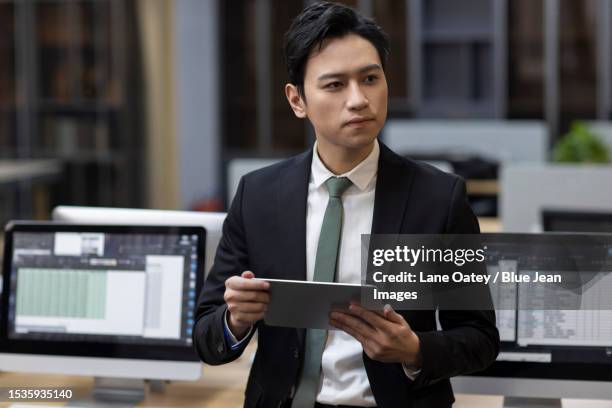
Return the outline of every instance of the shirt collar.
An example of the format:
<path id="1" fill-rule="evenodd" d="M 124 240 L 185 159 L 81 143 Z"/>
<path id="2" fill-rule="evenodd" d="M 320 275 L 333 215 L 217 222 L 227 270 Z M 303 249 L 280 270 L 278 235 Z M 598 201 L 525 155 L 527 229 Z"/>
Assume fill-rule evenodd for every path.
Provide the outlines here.
<path id="1" fill-rule="evenodd" d="M 318 154 L 316 141 L 313 148 L 313 158 L 311 168 L 311 176 L 316 188 L 319 188 L 325 181 L 331 177 L 346 177 L 358 188 L 362 191 L 364 191 L 377 173 L 380 150 L 378 140 L 375 140 L 373 149 L 369 155 L 358 165 L 348 172 L 337 176 L 325 167 Z"/>

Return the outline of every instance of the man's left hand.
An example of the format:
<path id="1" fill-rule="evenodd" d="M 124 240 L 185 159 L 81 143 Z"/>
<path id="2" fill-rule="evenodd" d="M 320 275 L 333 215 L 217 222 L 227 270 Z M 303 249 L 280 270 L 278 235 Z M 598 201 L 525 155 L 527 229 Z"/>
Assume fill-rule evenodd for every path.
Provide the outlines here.
<path id="1" fill-rule="evenodd" d="M 330 320 L 331 325 L 346 332 L 362 344 L 363 350 L 371 359 L 388 363 L 392 362 L 405 364 L 415 368 L 420 368 L 420 343 L 419 338 L 402 316 L 395 312 L 391 306 L 386 305 L 383 312 L 376 312 L 365 309 L 358 305 L 352 304 L 347 311 L 335 311 L 331 313 Z"/>

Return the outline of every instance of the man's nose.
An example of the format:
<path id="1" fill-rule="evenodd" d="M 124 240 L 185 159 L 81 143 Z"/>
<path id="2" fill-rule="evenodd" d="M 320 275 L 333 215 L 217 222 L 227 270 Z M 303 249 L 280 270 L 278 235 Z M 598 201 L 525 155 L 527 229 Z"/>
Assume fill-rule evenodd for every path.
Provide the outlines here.
<path id="1" fill-rule="evenodd" d="M 353 110 L 360 110 L 368 106 L 369 102 L 366 96 L 360 86 L 356 83 L 351 83 L 349 87 L 349 92 L 347 104 L 348 109 Z"/>

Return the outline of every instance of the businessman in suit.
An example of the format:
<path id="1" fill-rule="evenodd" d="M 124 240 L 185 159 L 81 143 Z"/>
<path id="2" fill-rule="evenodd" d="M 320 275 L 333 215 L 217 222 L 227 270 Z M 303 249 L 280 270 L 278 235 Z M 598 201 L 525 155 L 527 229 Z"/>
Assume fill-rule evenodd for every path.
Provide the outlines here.
<path id="1" fill-rule="evenodd" d="M 381 28 L 349 7 L 327 2 L 310 5 L 295 19 L 285 37 L 284 54 L 290 81 L 284 89 L 295 116 L 311 121 L 317 138 L 313 148 L 300 155 L 243 177 L 226 219 L 215 260 L 199 299 L 193 334 L 195 349 L 206 364 L 223 364 L 238 358 L 257 330 L 258 346 L 245 393 L 245 407 L 450 407 L 454 400 L 449 377 L 481 370 L 494 361 L 500 347 L 493 311 L 438 311 L 442 330 L 436 330 L 435 310 L 397 312 L 388 307 L 380 314 L 352 305 L 348 311 L 331 313 L 329 322 L 340 330 L 326 331 L 306 330 L 268 326 L 262 321 L 269 301 L 268 284 L 252 277 L 360 283 L 360 234 L 414 234 L 479 233 L 478 223 L 467 202 L 463 179 L 399 156 L 376 139 L 386 120 L 388 91 L 384 68 L 388 52 L 388 40 Z"/>

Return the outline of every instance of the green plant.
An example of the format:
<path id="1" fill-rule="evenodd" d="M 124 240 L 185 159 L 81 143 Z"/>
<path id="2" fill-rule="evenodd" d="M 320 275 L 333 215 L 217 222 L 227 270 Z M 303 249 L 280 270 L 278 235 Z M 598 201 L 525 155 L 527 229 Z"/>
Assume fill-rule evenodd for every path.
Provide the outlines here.
<path id="1" fill-rule="evenodd" d="M 553 161 L 557 162 L 590 163 L 607 163 L 609 159 L 608 151 L 605 145 L 601 140 L 587 125 L 580 121 L 572 122 L 569 132 L 562 137 L 556 144 L 553 151 Z"/>

